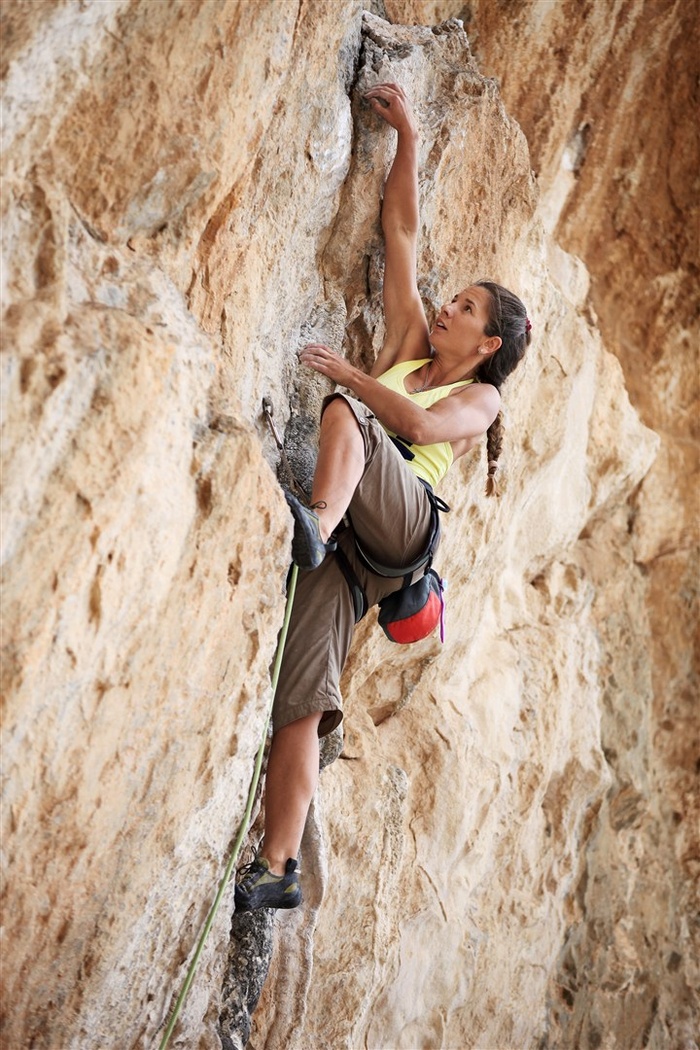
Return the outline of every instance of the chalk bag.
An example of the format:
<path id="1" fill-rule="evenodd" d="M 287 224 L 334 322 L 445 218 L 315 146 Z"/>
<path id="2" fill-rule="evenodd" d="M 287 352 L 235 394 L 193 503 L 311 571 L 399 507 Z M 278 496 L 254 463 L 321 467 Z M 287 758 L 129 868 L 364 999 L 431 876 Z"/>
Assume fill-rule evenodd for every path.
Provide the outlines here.
<path id="1" fill-rule="evenodd" d="M 444 598 L 445 583 L 434 569 L 430 569 L 427 573 L 412 585 L 392 593 L 380 601 L 378 621 L 385 634 L 391 641 L 402 644 L 409 644 L 423 639 L 433 632 L 439 624 L 441 642 L 445 641 L 444 618 L 445 603 Z"/>

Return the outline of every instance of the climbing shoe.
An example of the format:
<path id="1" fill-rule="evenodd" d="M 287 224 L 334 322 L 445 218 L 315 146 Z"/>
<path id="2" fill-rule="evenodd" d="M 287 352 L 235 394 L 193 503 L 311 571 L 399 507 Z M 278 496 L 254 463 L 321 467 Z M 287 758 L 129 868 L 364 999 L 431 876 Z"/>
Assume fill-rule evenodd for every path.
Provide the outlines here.
<path id="1" fill-rule="evenodd" d="M 333 539 L 326 543 L 321 538 L 319 519 L 313 508 L 304 506 L 291 492 L 285 490 L 285 497 L 294 517 L 294 531 L 292 543 L 292 558 L 300 569 L 309 570 L 317 568 L 323 561 L 327 553 L 336 549 L 337 544 Z"/>
<path id="2" fill-rule="evenodd" d="M 299 881 L 300 871 L 296 860 L 291 858 L 286 861 L 285 875 L 279 876 L 270 872 L 268 861 L 262 857 L 256 857 L 252 862 L 241 869 L 239 873 L 239 881 L 235 888 L 235 905 L 237 911 L 251 911 L 263 907 L 281 909 L 295 908 L 302 903 L 302 895 Z"/>

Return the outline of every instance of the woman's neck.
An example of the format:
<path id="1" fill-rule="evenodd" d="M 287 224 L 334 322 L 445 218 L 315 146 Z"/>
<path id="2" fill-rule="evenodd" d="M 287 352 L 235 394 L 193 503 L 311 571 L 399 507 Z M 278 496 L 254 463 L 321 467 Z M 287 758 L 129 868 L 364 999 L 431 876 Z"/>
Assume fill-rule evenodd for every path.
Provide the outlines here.
<path id="1" fill-rule="evenodd" d="M 475 377 L 481 362 L 477 361 L 472 363 L 463 359 L 451 362 L 434 351 L 429 363 L 425 388 L 449 385 L 458 382 L 467 380 Z"/>

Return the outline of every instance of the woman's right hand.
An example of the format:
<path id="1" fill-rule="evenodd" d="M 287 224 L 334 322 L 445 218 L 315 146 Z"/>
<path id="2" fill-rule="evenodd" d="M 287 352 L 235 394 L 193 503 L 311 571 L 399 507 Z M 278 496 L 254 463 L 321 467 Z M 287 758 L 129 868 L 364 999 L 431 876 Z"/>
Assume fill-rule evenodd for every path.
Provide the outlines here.
<path id="1" fill-rule="evenodd" d="M 373 86 L 364 93 L 363 97 L 368 100 L 373 110 L 401 135 L 408 133 L 414 135 L 418 132 L 411 104 L 402 87 L 396 83 L 381 83 Z"/>

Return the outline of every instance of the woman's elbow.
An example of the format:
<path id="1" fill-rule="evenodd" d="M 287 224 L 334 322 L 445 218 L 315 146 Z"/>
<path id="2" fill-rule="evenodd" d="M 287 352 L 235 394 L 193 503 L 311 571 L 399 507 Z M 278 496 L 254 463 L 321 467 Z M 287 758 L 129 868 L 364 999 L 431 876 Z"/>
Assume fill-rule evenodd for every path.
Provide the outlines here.
<path id="1" fill-rule="evenodd" d="M 428 422 L 420 419 L 408 425 L 407 431 L 403 436 L 413 444 L 420 445 L 426 445 L 434 442 L 434 438 L 430 432 L 431 429 Z"/>
<path id="2" fill-rule="evenodd" d="M 417 238 L 419 225 L 417 214 L 414 220 L 405 216 L 398 216 L 390 213 L 386 214 L 383 210 L 382 215 L 382 229 L 385 239 L 393 237 L 412 240 Z"/>

